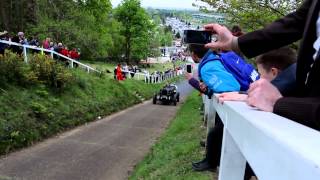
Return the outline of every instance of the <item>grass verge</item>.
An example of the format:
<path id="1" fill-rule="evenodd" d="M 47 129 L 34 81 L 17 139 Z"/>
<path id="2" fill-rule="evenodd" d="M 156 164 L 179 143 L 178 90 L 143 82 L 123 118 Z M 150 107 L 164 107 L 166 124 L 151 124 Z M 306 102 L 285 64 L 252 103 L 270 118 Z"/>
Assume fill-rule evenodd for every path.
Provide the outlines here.
<path id="1" fill-rule="evenodd" d="M 200 138 L 205 136 L 205 130 L 200 128 L 202 123 L 198 108 L 200 107 L 201 99 L 195 91 L 186 101 L 178 112 L 176 117 L 172 122 L 166 132 L 152 148 L 150 153 L 146 156 L 144 160 L 138 164 L 130 178 L 131 180 L 142 179 L 154 180 L 163 179 L 185 180 L 187 179 L 210 180 L 214 178 L 215 174 L 208 172 L 194 172 L 191 167 L 191 161 L 196 161 L 202 159 L 204 149 L 200 147 L 199 142 Z"/>

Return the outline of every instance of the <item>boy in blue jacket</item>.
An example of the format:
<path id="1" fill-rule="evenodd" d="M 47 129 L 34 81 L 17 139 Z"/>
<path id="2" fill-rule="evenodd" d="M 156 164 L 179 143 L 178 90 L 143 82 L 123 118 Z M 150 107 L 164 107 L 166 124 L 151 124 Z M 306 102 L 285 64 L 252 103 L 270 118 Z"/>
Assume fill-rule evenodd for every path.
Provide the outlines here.
<path id="1" fill-rule="evenodd" d="M 226 70 L 221 61 L 211 59 L 217 59 L 217 54 L 205 48 L 204 45 L 190 44 L 189 49 L 191 56 L 195 63 L 200 63 L 199 67 L 201 67 L 198 71 L 198 75 L 201 83 L 194 78 L 189 77 L 189 84 L 209 96 L 215 93 L 219 93 L 236 91 L 240 91 L 240 84 L 232 74 Z M 211 153 L 206 153 L 206 157 L 200 162 L 192 163 L 192 168 L 196 171 L 205 171 L 207 170 L 212 171 L 217 167 L 219 160 L 215 157 L 219 157 L 219 152 L 215 152 L 214 147 L 206 145 L 206 151 Z M 219 135 L 223 133 L 220 132 L 223 131 L 223 124 L 219 125 L 215 124 L 218 130 L 210 130 L 208 136 L 206 144 L 214 144 L 221 139 Z M 212 141 L 210 143 L 208 141 Z M 219 118 L 218 116 L 215 117 Z M 218 121 L 217 122 L 222 122 Z"/>
<path id="2" fill-rule="evenodd" d="M 206 62 L 199 71 L 198 75 L 203 84 L 201 83 L 199 84 L 197 80 L 193 78 L 188 77 L 189 82 L 192 86 L 206 94 L 219 93 L 225 92 L 240 91 L 240 85 L 233 75 L 227 71 L 221 62 L 218 60 L 209 61 L 212 59 L 217 59 L 217 55 L 210 50 L 206 49 L 203 45 L 194 44 L 190 44 L 189 49 L 191 56 L 195 63 L 200 63 Z"/>

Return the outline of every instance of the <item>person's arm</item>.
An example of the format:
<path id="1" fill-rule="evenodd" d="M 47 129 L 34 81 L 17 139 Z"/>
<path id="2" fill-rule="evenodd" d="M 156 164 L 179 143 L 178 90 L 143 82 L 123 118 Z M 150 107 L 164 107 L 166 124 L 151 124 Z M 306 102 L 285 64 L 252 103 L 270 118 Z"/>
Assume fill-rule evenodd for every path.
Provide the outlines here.
<path id="1" fill-rule="evenodd" d="M 292 120 L 296 122 L 300 123 L 312 128 L 319 130 L 320 128 L 320 97 L 306 98 L 284 97 L 276 101 L 273 111 L 274 113 Z"/>
<path id="2" fill-rule="evenodd" d="M 311 6 L 312 0 L 306 0 L 298 10 L 276 21 L 264 28 L 260 30 L 255 31 L 246 34 L 242 36 L 237 39 L 239 48 L 244 55 L 250 58 L 258 55 L 273 49 L 279 48 L 297 41 L 302 38 L 303 33 L 310 6 Z"/>
<path id="3" fill-rule="evenodd" d="M 205 29 L 213 33 L 218 35 L 218 40 L 207 44 L 205 46 L 214 50 L 232 50 L 236 52 L 241 54 L 241 53 L 250 58 L 268 51 L 274 49 L 287 45 L 294 42 L 298 40 L 302 37 L 310 6 L 311 6 L 312 0 L 306 0 L 298 10 L 274 22 L 268 26 L 260 30 L 254 31 L 250 33 L 245 34 L 238 38 L 232 35 L 232 33 L 224 26 L 217 24 L 209 24 L 204 26 Z"/>

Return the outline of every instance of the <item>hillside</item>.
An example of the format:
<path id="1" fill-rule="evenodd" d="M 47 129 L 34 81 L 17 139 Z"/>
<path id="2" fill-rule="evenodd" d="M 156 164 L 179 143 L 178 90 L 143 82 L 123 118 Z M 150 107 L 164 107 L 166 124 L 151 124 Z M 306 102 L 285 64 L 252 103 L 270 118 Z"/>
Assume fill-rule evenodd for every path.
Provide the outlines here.
<path id="1" fill-rule="evenodd" d="M 137 93 L 145 99 L 150 98 L 153 94 L 163 84 L 146 84 L 142 81 L 130 80 L 119 82 L 109 78 L 104 75 L 89 74 L 79 69 L 68 69 L 63 65 L 47 58 L 43 56 L 36 55 L 31 58 L 30 64 L 25 64 L 20 57 L 8 53 L 6 57 L 0 57 L 0 75 L 1 79 L 0 92 L 0 137 L 1 141 L 0 148 L 0 154 L 4 154 L 16 149 L 30 145 L 45 138 L 56 134 L 67 129 L 98 119 L 99 116 L 104 116 L 141 102 L 141 99 L 135 94 Z"/>

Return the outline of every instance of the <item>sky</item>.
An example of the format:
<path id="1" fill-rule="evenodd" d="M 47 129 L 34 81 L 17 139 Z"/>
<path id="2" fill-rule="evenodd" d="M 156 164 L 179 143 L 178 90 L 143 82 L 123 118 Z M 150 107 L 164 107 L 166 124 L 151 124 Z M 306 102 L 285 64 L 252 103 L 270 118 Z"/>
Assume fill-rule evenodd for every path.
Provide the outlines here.
<path id="1" fill-rule="evenodd" d="M 192 9 L 196 10 L 199 9 L 194 7 L 193 8 L 192 3 L 196 1 L 194 0 L 141 0 L 142 6 L 145 7 L 162 8 L 179 9 Z M 121 1 L 122 0 L 111 0 L 113 6 L 116 7 Z"/>

